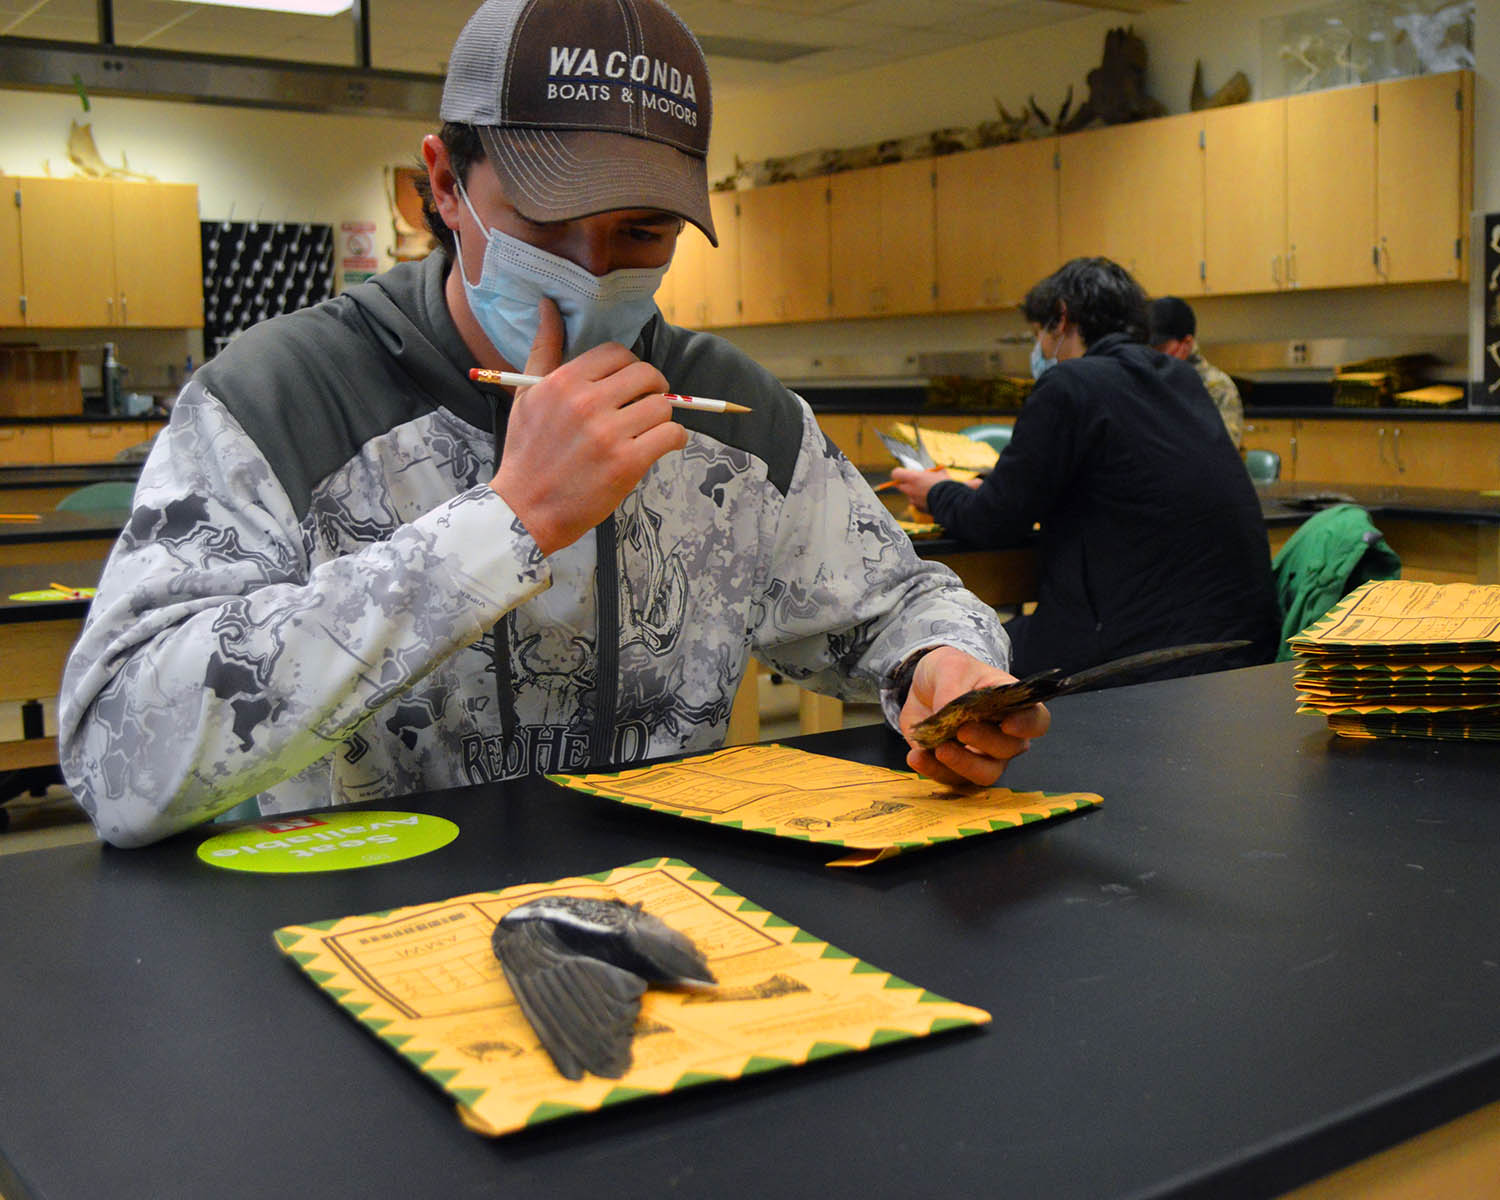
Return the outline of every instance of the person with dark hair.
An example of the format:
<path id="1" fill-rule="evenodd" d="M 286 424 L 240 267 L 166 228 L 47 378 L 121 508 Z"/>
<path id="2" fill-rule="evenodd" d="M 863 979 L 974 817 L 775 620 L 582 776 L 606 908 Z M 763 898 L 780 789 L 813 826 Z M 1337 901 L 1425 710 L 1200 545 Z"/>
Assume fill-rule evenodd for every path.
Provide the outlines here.
<path id="1" fill-rule="evenodd" d="M 1012 438 L 988 475 L 968 486 L 940 471 L 894 470 L 892 479 L 917 508 L 928 511 L 952 536 L 978 547 L 1021 544 L 1037 526 L 1038 594 L 1034 611 L 1010 620 L 1014 670 L 1023 675 L 1050 668 L 1075 671 L 1131 653 L 1183 643 L 1246 639 L 1248 647 L 1160 668 L 1149 677 L 1163 677 L 1272 661 L 1280 634 L 1267 539 L 1257 496 L 1201 382 L 1190 366 L 1145 346 L 1146 297 L 1130 274 L 1104 258 L 1072 259 L 1029 292 L 1021 308 L 1033 328 L 1039 379 L 1015 423 Z"/>
<path id="2" fill-rule="evenodd" d="M 1199 350 L 1196 341 L 1196 314 L 1187 302 L 1175 296 L 1164 296 L 1153 300 L 1149 306 L 1149 345 L 1163 353 L 1187 362 L 1194 367 L 1218 410 L 1228 433 L 1236 448 L 1241 448 L 1243 437 L 1243 404 L 1236 385 L 1229 375 L 1207 361 Z"/>
<path id="3" fill-rule="evenodd" d="M 430 215 L 443 246 L 324 303 L 253 327 L 194 374 L 140 477 L 132 519 L 107 563 L 87 623 L 64 672 L 59 725 L 64 776 L 106 840 L 124 847 L 154 841 L 251 801 L 262 815 L 551 772 L 594 769 L 720 746 L 750 654 L 807 687 L 879 702 L 903 732 L 964 691 L 1013 680 L 1000 621 L 947 568 L 924 562 L 855 469 L 823 436 L 807 404 L 725 340 L 667 325 L 652 300 L 685 220 L 715 239 L 705 172 L 712 103 L 703 53 L 687 27 L 659 0 L 486 0 L 457 37 L 441 101 L 442 132 L 422 141 Z M 995 722 L 973 722 L 937 749 L 910 747 L 909 766 L 945 784 L 990 784 L 1050 719 L 1040 704 Z M 538 380 L 506 393 L 472 383 L 471 370 L 519 371 Z M 732 400 L 748 412 L 693 411 L 668 392 Z"/>

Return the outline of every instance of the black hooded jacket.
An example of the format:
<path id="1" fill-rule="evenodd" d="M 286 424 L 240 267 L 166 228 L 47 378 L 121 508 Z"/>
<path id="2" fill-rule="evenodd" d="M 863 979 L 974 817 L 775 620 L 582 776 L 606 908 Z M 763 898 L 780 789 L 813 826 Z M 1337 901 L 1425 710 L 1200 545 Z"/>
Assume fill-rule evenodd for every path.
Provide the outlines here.
<path id="1" fill-rule="evenodd" d="M 1082 357 L 1061 362 L 1041 378 L 1016 421 L 1012 440 L 977 491 L 954 481 L 937 484 L 928 494 L 929 511 L 953 536 L 983 548 L 1022 544 L 1040 523 L 1038 606 L 1019 631 L 1012 670 L 1022 674 L 1053 667 L 1075 670 L 1130 653 L 1180 643 L 1248 638 L 1252 645 L 1230 654 L 1188 661 L 1157 673 L 1171 675 L 1270 661 L 1276 651 L 1278 620 L 1266 534 L 1255 490 L 1210 398 L 1192 367 L 1115 333 L 1097 340 Z"/>

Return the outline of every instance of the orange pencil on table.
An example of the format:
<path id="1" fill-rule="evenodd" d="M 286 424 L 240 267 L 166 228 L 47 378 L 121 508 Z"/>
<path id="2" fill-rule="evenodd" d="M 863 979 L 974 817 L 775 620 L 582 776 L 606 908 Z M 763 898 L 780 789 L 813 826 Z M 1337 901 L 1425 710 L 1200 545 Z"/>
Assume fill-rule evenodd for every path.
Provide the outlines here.
<path id="1" fill-rule="evenodd" d="M 469 371 L 469 377 L 472 381 L 484 384 L 512 387 L 530 386 L 542 382 L 543 377 L 539 376 L 480 368 L 474 368 Z M 728 401 L 667 393 L 667 397 L 674 407 L 697 411 L 725 413 L 730 412 L 746 413 L 752 410 L 745 406 Z"/>
<path id="2" fill-rule="evenodd" d="M 59 592 L 71 598 L 86 598 L 86 594 L 84 590 L 54 581 L 49 584 L 49 588 Z"/>
<path id="3" fill-rule="evenodd" d="M 17 522 L 36 521 L 40 520 L 39 514 L 19 513 L 0 513 L 0 521 L 10 521 Z"/>

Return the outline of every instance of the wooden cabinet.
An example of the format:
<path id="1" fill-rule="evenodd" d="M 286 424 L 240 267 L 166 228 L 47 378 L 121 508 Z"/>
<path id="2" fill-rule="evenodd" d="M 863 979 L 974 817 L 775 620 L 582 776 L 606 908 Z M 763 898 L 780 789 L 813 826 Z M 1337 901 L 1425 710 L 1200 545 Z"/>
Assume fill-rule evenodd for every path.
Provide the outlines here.
<path id="1" fill-rule="evenodd" d="M 1472 189 L 1472 74 L 1453 72 L 1308 94 L 1205 112 L 1205 283 L 1208 292 L 1224 293 L 1465 279 L 1467 197 Z"/>
<path id="2" fill-rule="evenodd" d="M 1377 87 L 1377 184 L 1376 189 L 1377 273 L 1384 283 L 1467 279 L 1466 256 L 1468 209 L 1466 198 L 1472 190 L 1470 155 L 1465 151 L 1471 139 L 1473 76 L 1466 71 L 1382 82 Z"/>
<path id="3" fill-rule="evenodd" d="M 827 318 L 829 311 L 830 262 L 828 179 L 817 178 L 772 185 L 738 193 L 740 210 L 740 288 L 743 321 L 750 324 L 800 321 Z"/>
<path id="4" fill-rule="evenodd" d="M 119 421 L 10 424 L 0 426 L 0 465 L 63 464 L 111 462 L 120 451 L 147 441 L 166 425 L 164 421 Z"/>
<path id="5" fill-rule="evenodd" d="M 886 412 L 874 413 L 833 413 L 821 412 L 816 414 L 820 428 L 858 469 L 869 471 L 887 471 L 896 465 L 889 451 L 877 435 L 881 432 L 890 433 L 896 424 L 903 423 L 924 430 L 955 432 L 976 424 L 1013 420 L 1013 413 L 998 417 L 982 413 L 937 415 L 917 413 Z"/>
<path id="6" fill-rule="evenodd" d="M 1151 294 L 1201 294 L 1205 213 L 1201 114 L 1192 113 L 1070 135 L 1060 139 L 1059 194 L 1062 260 L 1099 254 L 1121 263 Z"/>
<path id="7" fill-rule="evenodd" d="M 1380 281 L 1375 269 L 1376 85 L 1365 85 L 1289 97 L 1286 101 L 1288 284 L 1294 288 L 1318 288 L 1373 284 Z"/>
<path id="8" fill-rule="evenodd" d="M 830 316 L 853 317 L 931 312 L 935 302 L 935 180 L 932 160 L 920 160 L 835 174 L 829 181 L 830 274 Z"/>
<path id="9" fill-rule="evenodd" d="M 44 425 L 0 425 L 0 465 L 22 465 L 53 463 L 51 435 L 49 428 Z"/>
<path id="10" fill-rule="evenodd" d="M 1300 479 L 1337 484 L 1382 484 L 1480 490 L 1500 487 L 1500 423 L 1403 420 L 1394 411 L 1389 418 L 1331 419 L 1299 421 Z"/>
<path id="11" fill-rule="evenodd" d="M 82 463 L 111 461 L 120 451 L 147 441 L 164 426 L 164 422 L 129 421 L 57 425 L 51 427 L 52 461 L 56 463 Z"/>
<path id="12" fill-rule="evenodd" d="M 1204 111 L 1204 291 L 1209 294 L 1266 292 L 1286 287 L 1287 223 L 1286 101 L 1274 100 Z"/>
<path id="13" fill-rule="evenodd" d="M 1052 137 L 945 156 L 934 160 L 936 308 L 946 312 L 1018 306 L 1028 290 L 1060 264 L 1057 138 Z"/>
<path id="14" fill-rule="evenodd" d="M 1017 305 L 1030 287 L 1070 257 L 1105 255 L 1123 264 L 1151 294 L 1246 294 L 1290 288 L 1326 288 L 1466 279 L 1468 199 L 1473 189 L 1473 72 L 1451 72 L 1238 105 L 731 193 L 739 220 L 715 219 L 738 233 L 737 288 L 701 279 L 704 264 L 731 272 L 736 250 L 701 253 L 688 233 L 662 299 L 677 321 L 691 325 L 788 322 L 840 317 L 998 309 Z"/>
<path id="15" fill-rule="evenodd" d="M 819 427 L 832 443 L 857 467 L 864 468 L 866 464 L 863 442 L 863 415 L 855 413 L 817 413 L 816 417 Z"/>
<path id="16" fill-rule="evenodd" d="M 21 308 L 22 283 L 21 266 L 20 214 L 16 179 L 0 176 L 0 326 L 21 324 L 23 320 Z"/>
<path id="17" fill-rule="evenodd" d="M 32 327 L 202 327 L 202 277 L 196 185 L 39 178 L 17 179 L 25 326 Z"/>
<path id="18" fill-rule="evenodd" d="M 114 237 L 109 184 L 67 179 L 24 178 L 19 180 L 23 284 L 25 297 L 24 324 L 34 327 L 109 327 L 121 323 L 115 302 Z"/>
<path id="19" fill-rule="evenodd" d="M 189 184 L 113 182 L 111 188 L 116 288 L 119 300 L 119 324 L 129 327 L 178 328 L 203 326 L 202 264 L 197 187 Z"/>
<path id="20" fill-rule="evenodd" d="M 1280 457 L 1280 480 L 1295 480 L 1298 476 L 1299 461 L 1298 450 L 1298 420 L 1290 418 L 1252 418 L 1245 421 L 1242 442 L 1242 450 L 1259 449 L 1272 451 Z"/>
<path id="21" fill-rule="evenodd" d="M 697 228 L 688 224 L 680 235 L 672 266 L 664 280 L 658 303 L 667 319 L 673 323 L 696 329 L 735 325 L 740 318 L 739 239 L 738 192 L 717 192 L 710 195 L 710 204 L 719 245 L 716 249 Z"/>

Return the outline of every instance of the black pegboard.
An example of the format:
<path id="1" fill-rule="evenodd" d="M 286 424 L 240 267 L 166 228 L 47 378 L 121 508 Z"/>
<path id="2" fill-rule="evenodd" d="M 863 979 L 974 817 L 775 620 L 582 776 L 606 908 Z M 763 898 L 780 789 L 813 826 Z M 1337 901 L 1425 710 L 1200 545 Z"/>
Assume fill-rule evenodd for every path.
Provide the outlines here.
<path id="1" fill-rule="evenodd" d="M 218 352 L 234 335 L 268 317 L 299 309 L 331 297 L 334 283 L 334 242 L 332 225 L 279 222 L 206 221 L 201 223 L 205 315 L 204 348 L 208 356 Z"/>

